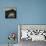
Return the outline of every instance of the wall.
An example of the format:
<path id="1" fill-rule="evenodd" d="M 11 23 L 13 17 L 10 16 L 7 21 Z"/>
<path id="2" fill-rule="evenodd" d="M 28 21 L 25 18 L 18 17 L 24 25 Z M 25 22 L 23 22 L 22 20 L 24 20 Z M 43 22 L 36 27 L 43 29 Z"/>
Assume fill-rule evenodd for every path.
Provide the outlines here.
<path id="1" fill-rule="evenodd" d="M 8 41 L 7 37 L 10 31 L 11 32 L 16 32 L 17 33 L 18 32 L 17 27 L 18 24 L 46 24 L 46 0 L 0 0 L 0 44 L 4 43 L 2 44 L 7 43 L 8 43 Z M 5 12 L 4 11 L 5 7 L 9 7 L 7 6 L 15 6 L 17 9 L 17 18 L 15 19 L 5 19 L 5 13 L 4 15 Z M 16 42 L 17 42 L 17 41 L 16 40 Z"/>

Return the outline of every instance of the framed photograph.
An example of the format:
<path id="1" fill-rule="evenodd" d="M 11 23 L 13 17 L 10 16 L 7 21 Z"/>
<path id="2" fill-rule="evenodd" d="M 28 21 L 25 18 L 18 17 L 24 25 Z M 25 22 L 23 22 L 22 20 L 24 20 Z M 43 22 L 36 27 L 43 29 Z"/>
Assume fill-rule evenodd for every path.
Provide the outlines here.
<path id="1" fill-rule="evenodd" d="M 9 7 L 11 8 L 6 8 L 5 11 L 5 18 L 16 18 L 16 8 L 13 8 Z"/>

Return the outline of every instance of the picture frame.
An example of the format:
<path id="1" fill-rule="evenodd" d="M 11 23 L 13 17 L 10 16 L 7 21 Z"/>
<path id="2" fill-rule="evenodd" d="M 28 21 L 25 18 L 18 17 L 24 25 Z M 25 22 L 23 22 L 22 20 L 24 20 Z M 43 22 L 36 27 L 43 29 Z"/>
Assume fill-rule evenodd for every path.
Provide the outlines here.
<path id="1" fill-rule="evenodd" d="M 17 7 L 7 7 L 5 10 L 5 17 L 6 19 L 10 19 L 15 18 L 16 20 L 16 14 L 17 16 L 16 11 L 17 13 L 16 8 Z"/>

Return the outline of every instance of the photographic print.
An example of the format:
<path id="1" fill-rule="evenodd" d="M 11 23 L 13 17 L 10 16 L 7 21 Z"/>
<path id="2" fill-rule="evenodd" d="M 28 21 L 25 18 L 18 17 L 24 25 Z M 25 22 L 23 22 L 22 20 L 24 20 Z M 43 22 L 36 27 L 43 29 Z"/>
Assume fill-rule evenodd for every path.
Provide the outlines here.
<path id="1" fill-rule="evenodd" d="M 16 8 L 7 8 L 5 11 L 5 18 L 16 18 Z"/>

